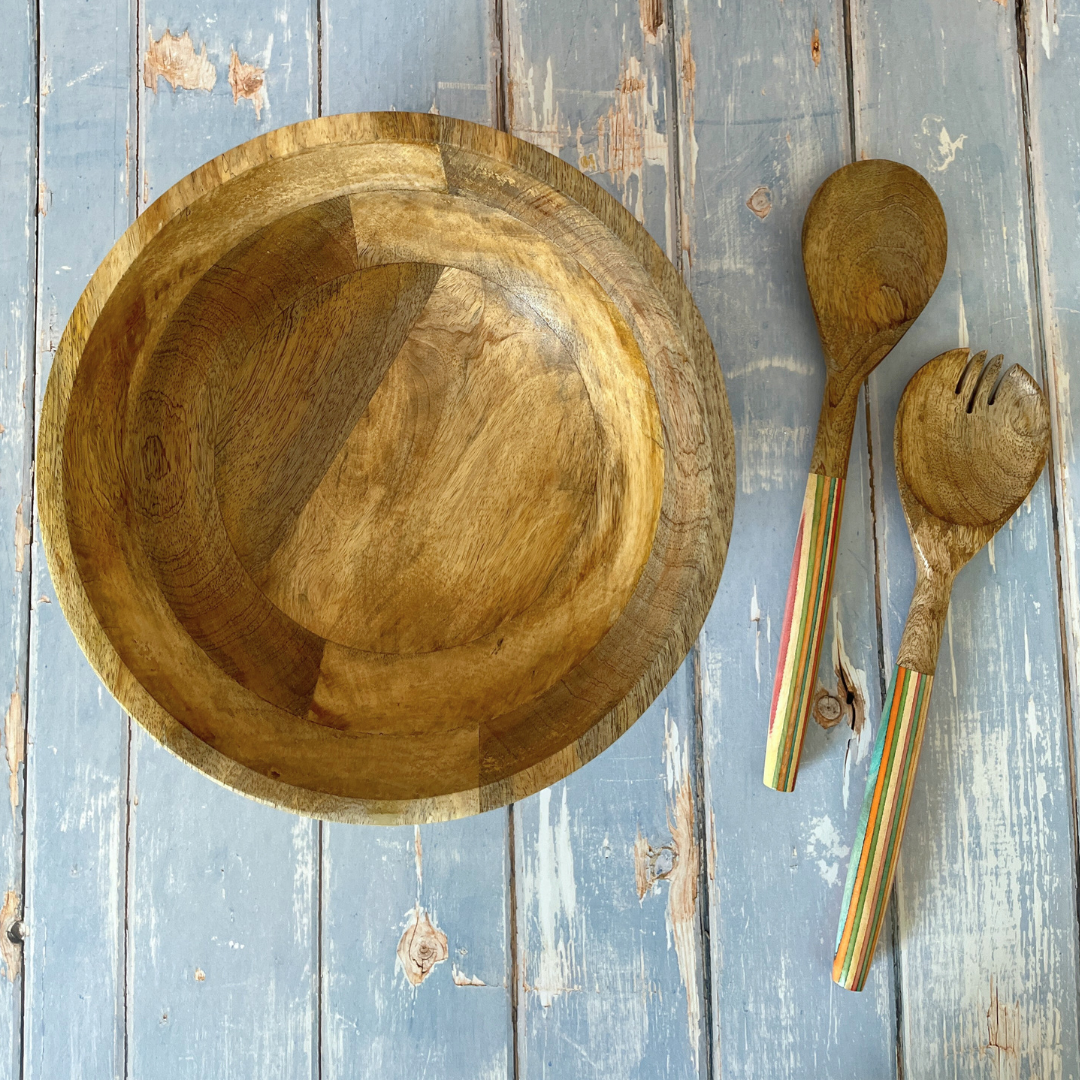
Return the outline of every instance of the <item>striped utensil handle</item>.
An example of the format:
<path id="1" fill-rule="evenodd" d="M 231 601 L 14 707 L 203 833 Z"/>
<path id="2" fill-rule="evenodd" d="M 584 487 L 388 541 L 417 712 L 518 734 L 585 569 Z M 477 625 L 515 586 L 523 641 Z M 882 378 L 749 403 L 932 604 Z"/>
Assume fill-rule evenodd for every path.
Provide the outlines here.
<path id="1" fill-rule="evenodd" d="M 811 473 L 808 479 L 800 520 L 781 635 L 767 740 L 764 774 L 764 785 L 780 791 L 794 790 L 800 754 L 812 701 L 816 674 L 826 622 L 844 495 L 845 479 Z"/>
<path id="2" fill-rule="evenodd" d="M 884 918 L 909 805 L 934 676 L 896 666 L 886 699 L 868 778 L 856 842 L 852 852 L 842 907 L 832 977 L 835 982 L 851 991 L 863 989 Z"/>

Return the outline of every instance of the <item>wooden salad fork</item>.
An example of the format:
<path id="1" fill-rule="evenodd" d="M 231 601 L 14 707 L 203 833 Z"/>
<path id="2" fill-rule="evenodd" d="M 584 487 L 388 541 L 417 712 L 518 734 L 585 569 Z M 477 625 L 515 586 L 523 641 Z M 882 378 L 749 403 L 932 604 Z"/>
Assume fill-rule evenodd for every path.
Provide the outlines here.
<path id="1" fill-rule="evenodd" d="M 879 727 L 843 900 L 832 977 L 849 990 L 863 989 L 888 900 L 912 790 L 940 643 L 955 574 L 986 544 L 1024 502 L 1043 469 L 1050 439 L 1049 407 L 1039 386 L 1022 367 L 1014 365 L 1003 373 L 1001 355 L 987 363 L 985 350 L 970 358 L 967 348 L 948 351 L 923 366 L 907 384 L 897 412 L 894 440 L 898 485 L 915 555 L 916 584 Z"/>
<path id="2" fill-rule="evenodd" d="M 779 648 L 766 748 L 764 784 L 779 791 L 793 791 L 812 698 L 829 603 L 847 470 L 860 388 L 869 374 L 893 348 L 924 308 L 943 274 L 947 249 L 946 224 L 940 203 L 927 181 L 913 169 L 885 159 L 854 162 L 832 174 L 816 192 L 805 215 L 802 238 L 804 268 L 827 367 L 826 384 L 797 536 Z"/>

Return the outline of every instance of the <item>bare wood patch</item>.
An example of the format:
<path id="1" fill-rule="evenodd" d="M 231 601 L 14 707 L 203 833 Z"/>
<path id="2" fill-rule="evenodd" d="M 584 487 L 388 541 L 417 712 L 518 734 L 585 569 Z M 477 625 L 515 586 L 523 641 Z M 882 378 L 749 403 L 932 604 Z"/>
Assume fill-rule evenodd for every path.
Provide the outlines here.
<path id="1" fill-rule="evenodd" d="M 745 205 L 761 220 L 765 220 L 771 211 L 772 207 L 770 190 L 763 185 L 755 189 L 747 200 Z"/>
<path id="2" fill-rule="evenodd" d="M 436 965 L 448 958 L 448 943 L 446 935 L 433 924 L 427 912 L 417 903 L 397 947 L 397 959 L 406 977 L 412 986 L 419 986 L 428 976 Z"/>
<path id="3" fill-rule="evenodd" d="M 18 803 L 18 774 L 19 768 L 24 759 L 25 749 L 21 696 L 17 690 L 12 692 L 5 718 L 4 731 L 7 764 L 9 768 L 9 787 L 11 808 L 14 816 Z"/>
<path id="4" fill-rule="evenodd" d="M 199 967 L 195 967 L 194 976 L 195 981 L 204 982 L 206 978 L 205 972 Z"/>
<path id="5" fill-rule="evenodd" d="M 242 98 L 251 101 L 254 107 L 257 120 L 261 119 L 261 110 L 269 105 L 265 83 L 265 72 L 263 68 L 254 65 L 241 62 L 235 48 L 232 48 L 228 74 L 228 80 L 232 93 L 234 105 Z"/>
<path id="6" fill-rule="evenodd" d="M 0 912 L 0 956 L 9 982 L 14 982 L 21 970 L 23 945 L 22 941 L 21 908 L 21 899 L 18 893 L 9 889 L 5 894 L 4 902 Z"/>
<path id="7" fill-rule="evenodd" d="M 819 30 L 815 25 L 811 39 L 811 54 L 815 67 L 819 66 L 821 61 L 821 46 Z"/>
<path id="8" fill-rule="evenodd" d="M 200 52 L 196 54 L 192 40 L 187 30 L 177 38 L 167 29 L 155 42 L 152 29 L 148 29 L 149 43 L 144 61 L 144 85 L 157 93 L 159 78 L 164 78 L 174 90 L 212 90 L 216 82 L 217 72 L 207 55 L 206 43 L 202 42 Z"/>
<path id="9" fill-rule="evenodd" d="M 656 44 L 658 34 L 662 27 L 664 18 L 662 0 L 639 0 L 639 8 L 641 25 L 647 42 L 651 44 Z"/>
<path id="10" fill-rule="evenodd" d="M 23 504 L 21 500 L 17 507 L 15 518 L 15 571 L 20 574 L 24 569 L 26 548 L 32 539 L 32 535 L 24 520 Z"/>
<path id="11" fill-rule="evenodd" d="M 1010 1004 L 1001 1001 L 995 981 L 991 976 L 990 989 L 990 1002 L 987 1012 L 987 1036 L 986 1051 L 996 1058 L 996 1072 L 999 1077 L 1018 1077 L 1020 1073 L 1019 1050 L 1022 1037 L 1019 999 Z"/>

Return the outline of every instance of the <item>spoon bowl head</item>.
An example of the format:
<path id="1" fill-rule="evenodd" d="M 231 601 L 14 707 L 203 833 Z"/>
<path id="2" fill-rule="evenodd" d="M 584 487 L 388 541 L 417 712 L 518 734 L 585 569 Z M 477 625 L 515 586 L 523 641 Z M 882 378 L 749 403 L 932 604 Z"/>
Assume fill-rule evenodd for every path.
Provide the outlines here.
<path id="1" fill-rule="evenodd" d="M 924 510 L 945 523 L 994 532 L 1021 506 L 1042 471 L 1050 441 L 1050 414 L 1044 394 L 1030 374 L 1017 364 L 1004 370 L 1000 354 L 987 362 L 985 350 L 970 358 L 967 348 L 945 353 L 921 367 L 906 387 L 896 417 L 897 473 Z"/>
<path id="2" fill-rule="evenodd" d="M 943 273 L 947 246 L 947 229 L 941 204 L 927 181 L 915 170 L 890 160 L 872 160 L 853 163 L 832 174 L 818 189 L 805 215 L 802 238 L 804 267 L 817 323 L 830 370 L 861 382 L 895 344 L 927 304 Z"/>

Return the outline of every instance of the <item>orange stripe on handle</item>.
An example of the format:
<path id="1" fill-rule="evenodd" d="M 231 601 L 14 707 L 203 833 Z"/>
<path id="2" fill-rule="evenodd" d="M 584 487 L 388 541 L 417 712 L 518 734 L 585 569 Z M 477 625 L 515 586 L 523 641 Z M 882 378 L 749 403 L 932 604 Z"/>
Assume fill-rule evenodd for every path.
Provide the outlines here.
<path id="1" fill-rule="evenodd" d="M 831 590 L 844 493 L 844 480 L 812 473 L 808 478 L 793 561 L 777 664 L 766 751 L 764 778 L 766 786 L 783 791 L 794 790 L 799 758 L 811 706 Z"/>
<path id="2" fill-rule="evenodd" d="M 842 907 L 832 977 L 840 985 L 851 990 L 863 990 L 884 917 L 906 819 L 934 676 L 897 666 L 895 670 L 884 707 L 867 784 L 856 843 L 852 854 Z"/>

